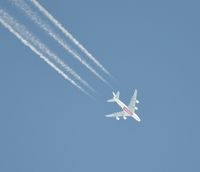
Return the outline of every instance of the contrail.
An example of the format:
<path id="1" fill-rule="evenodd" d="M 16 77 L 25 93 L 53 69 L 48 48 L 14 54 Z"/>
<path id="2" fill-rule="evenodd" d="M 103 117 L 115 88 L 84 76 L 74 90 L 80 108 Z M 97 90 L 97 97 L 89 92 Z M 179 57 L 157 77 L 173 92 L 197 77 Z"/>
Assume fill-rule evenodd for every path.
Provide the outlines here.
<path id="1" fill-rule="evenodd" d="M 47 33 L 56 41 L 75 58 L 82 64 L 91 72 L 97 77 L 105 83 L 107 83 L 108 84 L 106 80 L 94 69 L 86 62 L 76 53 L 65 43 L 65 41 L 52 30 L 49 25 L 46 24 L 26 3 L 22 0 L 10 0 L 13 1 L 16 6 L 25 12 L 25 14 L 41 28 Z"/>
<path id="2" fill-rule="evenodd" d="M 46 47 L 45 44 L 41 43 L 41 41 L 34 36 L 23 26 L 17 23 L 13 18 L 9 17 L 7 17 L 7 21 L 9 21 L 14 26 L 16 30 L 35 46 L 51 58 L 60 65 L 63 69 L 69 73 L 76 79 L 93 91 L 95 90 L 84 80 L 72 69 L 57 56 Z"/>
<path id="3" fill-rule="evenodd" d="M 25 36 L 26 35 L 22 35 L 21 30 L 19 33 L 19 29 L 23 28 L 23 31 L 30 34 L 31 35 L 25 28 L 16 21 L 6 12 L 2 9 L 0 9 L 0 23 L 6 28 L 20 40 L 24 45 L 28 47 L 42 59 L 48 64 L 62 76 L 64 77 L 64 79 L 69 81 L 69 82 L 80 90 L 84 93 L 90 96 L 84 89 L 73 80 L 60 69 L 46 57 L 45 56 L 42 52 L 42 51 L 37 49 L 32 43 L 28 40 L 25 39 L 30 39 Z"/>
<path id="4" fill-rule="evenodd" d="M 38 1 L 34 0 L 30 0 L 38 9 L 40 11 L 50 20 L 53 24 L 63 32 L 65 36 L 69 38 L 77 47 L 79 47 L 80 50 L 91 60 L 104 72 L 111 77 L 111 76 L 110 72 L 106 69 L 105 68 L 84 46 L 80 43 L 79 42 L 78 40 L 74 38 L 70 32 L 65 28 L 63 27 L 61 23 L 52 16 Z"/>

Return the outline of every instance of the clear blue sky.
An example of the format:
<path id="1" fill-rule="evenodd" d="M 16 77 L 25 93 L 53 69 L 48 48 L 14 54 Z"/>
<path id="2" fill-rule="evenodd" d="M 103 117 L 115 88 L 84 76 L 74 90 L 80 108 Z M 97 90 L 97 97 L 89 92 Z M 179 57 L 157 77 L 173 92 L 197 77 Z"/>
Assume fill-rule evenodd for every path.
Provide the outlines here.
<path id="1" fill-rule="evenodd" d="M 115 82 L 108 78 L 115 91 L 120 90 L 123 102 L 128 103 L 134 89 L 138 88 L 138 97 L 140 101 L 138 113 L 142 121 L 138 123 L 131 119 L 118 121 L 105 118 L 105 114 L 120 110 L 115 104 L 109 104 L 105 101 L 111 97 L 112 90 L 89 73 L 67 53 L 19 11 L 7 1 L 0 0 L 0 7 L 5 9 L 39 37 L 88 81 L 97 91 L 97 98 L 93 100 L 84 95 L 61 77 L 18 40 L 0 24 L 0 32 L 1 41 L 0 52 L 0 161 L 0 172 L 45 172 L 78 172 L 82 171 L 93 172 L 111 171 L 116 172 L 148 172 L 177 172 L 200 171 L 199 161 L 200 151 L 200 127 L 199 123 L 200 119 L 199 101 L 200 95 L 200 81 L 199 77 L 200 71 L 200 26 L 199 22 L 200 12 L 200 2 L 196 0 L 172 0 L 164 1 L 154 0 L 150 1 L 144 0 L 137 1 L 133 0 L 103 0 L 99 1 L 87 0 L 50 1 L 46 0 L 40 1 L 80 42 L 84 44 L 87 48 L 116 78 Z"/>

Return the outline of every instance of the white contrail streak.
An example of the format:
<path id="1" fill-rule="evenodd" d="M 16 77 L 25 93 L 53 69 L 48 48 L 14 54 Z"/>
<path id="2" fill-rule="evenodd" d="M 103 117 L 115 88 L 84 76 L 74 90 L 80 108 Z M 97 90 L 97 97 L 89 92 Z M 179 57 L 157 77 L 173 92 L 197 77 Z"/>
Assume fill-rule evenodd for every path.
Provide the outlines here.
<path id="1" fill-rule="evenodd" d="M 59 44 L 66 50 L 75 58 L 82 64 L 91 72 L 101 80 L 106 83 L 108 84 L 106 80 L 98 73 L 97 73 L 95 69 L 94 69 L 86 62 L 76 53 L 66 44 L 64 40 L 51 29 L 50 26 L 45 23 L 26 3 L 22 0 L 10 0 L 13 1 L 16 6 L 25 12 L 25 14 L 41 28 L 53 38 Z"/>
<path id="2" fill-rule="evenodd" d="M 61 66 L 65 71 L 69 73 L 76 79 L 93 91 L 95 90 L 84 80 L 72 69 L 57 56 L 46 47 L 45 44 L 41 43 L 41 41 L 34 36 L 23 26 L 18 24 L 13 18 L 9 17 L 7 17 L 7 21 L 9 21 L 14 26 L 16 30 L 35 46 L 51 58 Z"/>
<path id="3" fill-rule="evenodd" d="M 78 47 L 79 47 L 80 50 L 91 60 L 103 71 L 108 75 L 111 76 L 111 75 L 108 70 L 104 68 L 102 64 L 85 48 L 80 42 L 79 44 L 79 41 L 72 36 L 72 35 L 67 29 L 63 27 L 61 23 L 52 16 L 38 1 L 34 0 L 29 0 L 48 18 L 57 28 L 58 28 L 64 33 L 66 37 L 67 37 Z"/>
<path id="4" fill-rule="evenodd" d="M 28 38 L 23 36 L 22 36 L 20 32 L 18 32 L 18 30 L 21 25 L 14 20 L 11 16 L 2 9 L 0 9 L 0 23 L 6 28 L 20 40 L 24 45 L 28 47 L 42 59 L 55 70 L 62 76 L 67 80 L 73 85 L 86 94 L 90 96 L 86 91 L 73 80 L 69 77 L 60 69 L 52 62 L 46 57 L 45 56 L 41 51 L 42 50 L 38 50 L 34 45 L 31 44 L 29 40 L 25 40 Z M 22 28 L 24 28 L 23 25 Z M 27 30 L 26 32 L 28 32 Z"/>

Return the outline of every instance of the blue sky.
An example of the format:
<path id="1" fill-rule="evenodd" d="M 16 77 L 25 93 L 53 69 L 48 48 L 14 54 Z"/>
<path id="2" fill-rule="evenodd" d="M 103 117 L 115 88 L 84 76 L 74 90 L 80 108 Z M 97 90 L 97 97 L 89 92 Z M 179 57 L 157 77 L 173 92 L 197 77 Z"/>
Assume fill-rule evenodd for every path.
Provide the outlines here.
<path id="1" fill-rule="evenodd" d="M 107 78 L 115 91 L 120 90 L 123 102 L 128 103 L 135 88 L 138 88 L 138 97 L 140 101 L 138 113 L 142 121 L 138 123 L 131 119 L 117 121 L 113 119 L 108 119 L 103 115 L 120 110 L 115 104 L 109 104 L 105 101 L 111 97 L 111 89 L 92 75 L 27 18 L 15 7 L 8 2 L 1 0 L 0 7 L 6 10 L 35 34 L 54 51 L 58 54 L 97 90 L 96 99 L 91 99 L 67 82 L 10 33 L 1 24 L 0 29 L 1 44 L 0 49 L 0 76 L 1 80 L 0 89 L 0 171 L 9 172 L 15 171 L 20 172 L 31 171 L 35 172 L 74 171 L 113 171 L 117 172 L 124 171 L 137 171 L 141 172 L 152 171 L 157 172 L 164 171 L 200 171 L 199 162 L 200 146 L 199 130 L 200 112 L 198 107 L 200 94 L 199 67 L 200 26 L 199 21 L 200 12 L 199 8 L 200 2 L 196 1 L 174 0 L 164 1 L 148 0 L 136 1 L 129 0 L 121 1 L 107 0 L 97 1 L 87 0 L 83 1 L 73 0 L 52 2 L 45 0 L 39 2 L 53 14 L 113 75 L 115 80 Z"/>

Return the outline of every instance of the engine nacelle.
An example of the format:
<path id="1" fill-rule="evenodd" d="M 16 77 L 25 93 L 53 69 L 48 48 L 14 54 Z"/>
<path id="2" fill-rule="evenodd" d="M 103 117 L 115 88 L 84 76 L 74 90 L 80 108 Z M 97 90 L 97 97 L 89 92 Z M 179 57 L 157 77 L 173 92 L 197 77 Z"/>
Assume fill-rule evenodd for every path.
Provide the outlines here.
<path id="1" fill-rule="evenodd" d="M 139 100 L 136 100 L 136 103 L 139 103 Z"/>
<path id="2" fill-rule="evenodd" d="M 123 116 L 123 119 L 126 120 L 128 118 L 125 116 Z"/>
<path id="3" fill-rule="evenodd" d="M 120 118 L 118 117 L 116 117 L 116 120 L 120 120 Z"/>
<path id="4" fill-rule="evenodd" d="M 138 110 L 138 107 L 135 107 L 135 110 Z"/>

